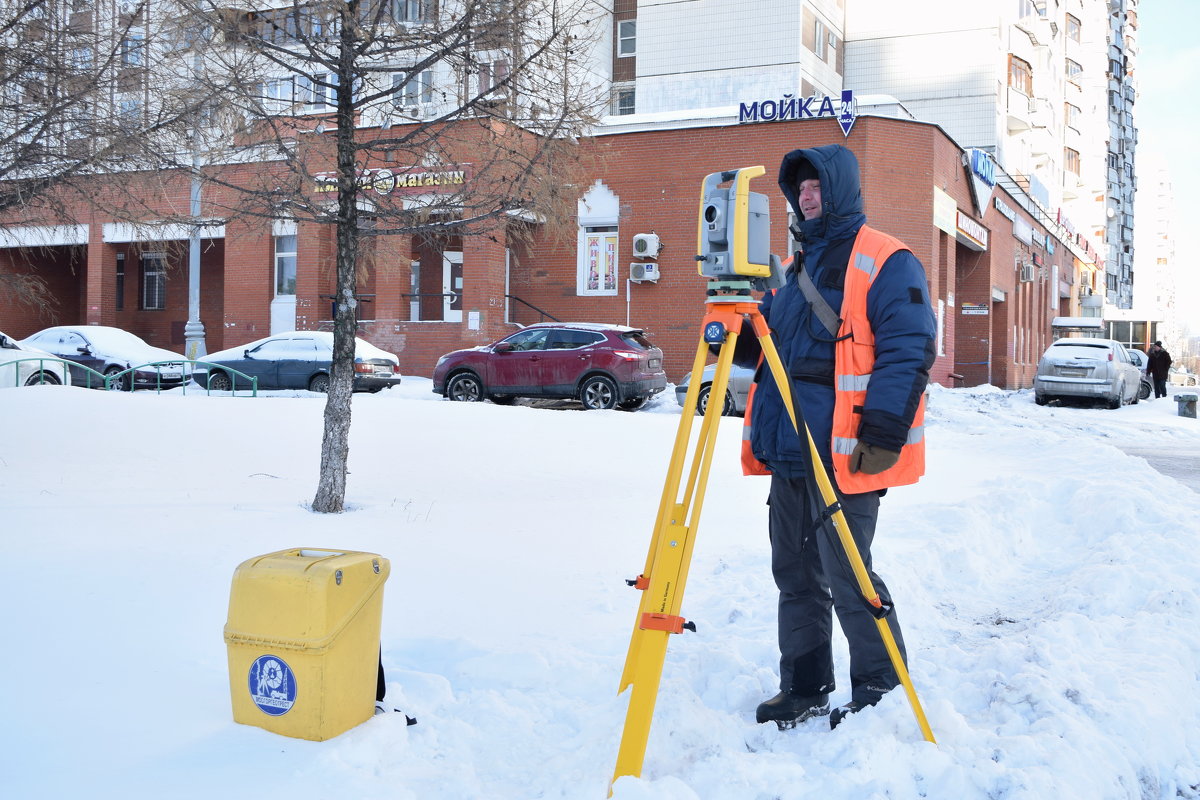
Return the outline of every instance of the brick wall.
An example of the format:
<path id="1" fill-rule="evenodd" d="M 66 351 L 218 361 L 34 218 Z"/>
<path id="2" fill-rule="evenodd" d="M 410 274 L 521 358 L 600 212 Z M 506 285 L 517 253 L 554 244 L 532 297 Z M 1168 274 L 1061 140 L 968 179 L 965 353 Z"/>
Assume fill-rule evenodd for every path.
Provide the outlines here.
<path id="1" fill-rule="evenodd" d="M 864 116 L 846 138 L 834 120 L 824 119 L 625 133 L 585 141 L 599 165 L 585 186 L 598 179 L 619 198 L 617 292 L 611 296 L 580 296 L 577 287 L 577 242 L 536 239 L 528 245 L 500 229 L 432 244 L 398 235 L 364 242 L 358 291 L 376 295 L 361 315 L 360 336 L 400 356 L 405 374 L 430 376 L 437 357 L 451 350 L 489 342 L 542 317 L 534 307 L 561 320 L 621 323 L 647 329 L 664 352 L 669 380 L 678 381 L 691 366 L 705 311 L 705 280 L 698 275 L 695 262 L 699 188 L 710 172 L 762 164 L 767 172 L 751 188 L 768 196 L 772 217 L 771 250 L 787 258 L 786 204 L 776 185 L 777 167 L 786 151 L 841 142 L 858 154 L 868 223 L 905 241 L 925 266 L 935 311 L 940 300 L 946 352 L 934 364 L 932 380 L 948 385 L 990 382 L 1003 387 L 1028 386 L 1042 348 L 1048 343 L 1051 286 L 1043 279 L 1018 287 L 1014 263 L 1036 251 L 1013 237 L 1013 224 L 992 206 L 981 217 L 973 204 L 959 148 L 935 125 Z M 29 255 L 60 302 L 47 320 L 28 310 L 6 309 L 0 323 L 13 336 L 25 336 L 46 325 L 84 321 L 121 325 L 159 345 L 179 350 L 180 325 L 187 319 L 186 241 L 171 248 L 167 311 L 145 312 L 137 310 L 138 272 L 135 246 L 106 244 L 101 240 L 102 214 L 77 209 L 92 221 L 87 257 L 61 248 Z M 225 239 L 206 242 L 202 263 L 201 308 L 209 353 L 268 335 L 274 286 L 273 237 L 269 218 L 235 216 L 236 198 L 206 188 L 206 213 L 228 217 Z M 329 320 L 336 265 L 333 227 L 300 221 L 298 228 L 296 328 L 316 329 Z M 937 186 L 990 232 L 987 252 L 972 251 L 932 225 L 932 186 Z M 442 255 L 443 250 L 463 252 L 463 321 L 442 322 Z M 633 235 L 654 232 L 662 239 L 658 283 L 629 282 Z M 125 190 L 162 198 L 160 208 L 148 201 L 147 217 L 186 206 L 185 192 L 132 182 Z M 119 246 L 127 249 L 125 312 L 115 311 L 115 256 Z M 421 263 L 419 290 L 427 295 L 415 320 L 411 310 L 413 260 Z M 259 182 L 271 167 L 249 165 L 235 168 L 229 177 Z M 0 250 L 0 270 L 30 269 L 11 251 Z M 987 314 L 962 314 L 964 304 L 979 304 Z M 1032 223 L 1014 201 L 997 188 L 996 193 Z M 1061 246 L 1055 258 L 1061 265 L 1068 252 Z M 511 267 L 506 277 L 506 245 Z"/>

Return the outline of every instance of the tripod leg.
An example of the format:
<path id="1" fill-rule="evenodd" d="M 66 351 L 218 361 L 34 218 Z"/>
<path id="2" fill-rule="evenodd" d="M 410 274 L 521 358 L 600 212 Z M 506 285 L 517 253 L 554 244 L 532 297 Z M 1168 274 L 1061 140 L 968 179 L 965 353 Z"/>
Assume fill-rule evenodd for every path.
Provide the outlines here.
<path id="1" fill-rule="evenodd" d="M 697 379 L 692 381 L 686 395 L 662 493 L 655 523 L 643 571 L 632 585 L 641 590 L 647 589 L 655 566 L 655 559 L 664 530 L 672 518 L 683 518 L 676 506 L 682 471 L 696 411 L 700 386 L 699 378 L 704 368 L 708 353 L 708 346 L 701 340 L 694 360 L 692 373 Z M 634 665 L 638 660 L 642 639 L 639 625 L 642 614 L 648 611 L 647 594 L 643 592 L 641 606 L 636 619 L 618 689 L 618 695 L 632 683 Z"/>
<path id="2" fill-rule="evenodd" d="M 762 348 L 763 353 L 797 434 L 807 442 L 809 455 L 808 463 L 826 508 L 836 508 L 832 520 L 839 542 L 849 561 L 863 598 L 876 609 L 882 610 L 882 602 L 876 592 L 843 513 L 838 507 L 837 495 L 809 429 L 797 412 L 791 389 L 791 379 L 784 368 L 762 314 L 751 314 L 751 321 Z M 904 689 L 924 738 L 931 743 L 936 743 L 885 614 L 876 614 L 875 622 L 894 669 Z"/>
<path id="3" fill-rule="evenodd" d="M 686 400 L 647 563 L 649 568 L 640 578 L 645 584 L 622 677 L 621 689 L 633 685 L 613 779 L 626 775 L 640 776 L 670 634 L 694 627 L 680 616 L 684 590 L 723 404 L 710 402 L 705 413 L 692 461 L 688 482 L 683 498 L 677 501 L 691 422 L 695 412 L 701 374 L 708 346 L 702 342 L 697 354 L 695 376 Z M 736 334 L 731 334 L 722 346 L 710 392 L 723 397 L 728 385 Z"/>

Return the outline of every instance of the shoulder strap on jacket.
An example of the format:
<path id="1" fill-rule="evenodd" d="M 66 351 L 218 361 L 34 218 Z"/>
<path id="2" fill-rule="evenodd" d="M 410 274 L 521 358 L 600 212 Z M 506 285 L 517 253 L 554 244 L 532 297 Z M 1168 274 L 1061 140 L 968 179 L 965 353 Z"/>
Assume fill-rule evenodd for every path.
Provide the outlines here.
<path id="1" fill-rule="evenodd" d="M 801 268 L 798 272 L 798 284 L 804 296 L 810 304 L 814 313 L 830 335 L 836 337 L 841 324 L 841 320 L 838 315 L 819 292 L 813 282 L 806 269 Z"/>

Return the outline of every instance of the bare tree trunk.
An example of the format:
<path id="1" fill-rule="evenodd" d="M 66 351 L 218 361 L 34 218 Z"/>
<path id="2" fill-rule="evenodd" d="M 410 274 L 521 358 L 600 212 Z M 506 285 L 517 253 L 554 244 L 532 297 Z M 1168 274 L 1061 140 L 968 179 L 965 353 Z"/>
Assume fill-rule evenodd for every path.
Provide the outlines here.
<path id="1" fill-rule="evenodd" d="M 316 512 L 335 513 L 343 512 L 349 451 L 356 323 L 356 278 L 360 234 L 358 224 L 358 194 L 359 190 L 354 105 L 352 91 L 339 91 L 337 113 L 337 162 L 339 183 L 336 234 L 336 294 L 334 312 L 334 333 L 331 377 L 324 414 L 324 428 L 318 489 L 311 508 Z M 340 33 L 339 86 L 350 87 L 354 84 L 354 42 L 351 22 L 357 13 L 358 0 L 351 0 L 346 5 Z"/>

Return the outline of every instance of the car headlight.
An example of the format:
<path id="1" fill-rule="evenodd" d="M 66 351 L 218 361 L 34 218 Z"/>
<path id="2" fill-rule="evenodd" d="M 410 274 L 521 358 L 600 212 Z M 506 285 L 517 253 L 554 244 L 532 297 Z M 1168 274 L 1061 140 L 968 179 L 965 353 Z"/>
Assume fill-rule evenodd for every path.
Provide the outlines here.
<path id="1" fill-rule="evenodd" d="M 448 359 L 448 355 L 442 355 L 438 360 L 435 366 L 435 369 L 439 367 Z"/>

